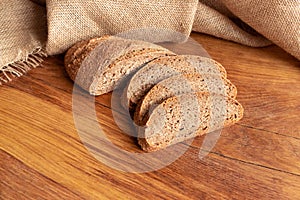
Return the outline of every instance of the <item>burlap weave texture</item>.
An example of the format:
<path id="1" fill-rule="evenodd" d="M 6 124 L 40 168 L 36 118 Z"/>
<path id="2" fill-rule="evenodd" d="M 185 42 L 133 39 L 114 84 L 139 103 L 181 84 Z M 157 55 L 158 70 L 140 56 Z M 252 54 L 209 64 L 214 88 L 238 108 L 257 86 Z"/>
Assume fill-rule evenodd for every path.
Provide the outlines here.
<path id="1" fill-rule="evenodd" d="M 143 30 L 136 34 L 137 38 L 141 37 L 150 38 L 155 42 L 166 41 L 184 42 L 192 31 L 204 33 L 253 47 L 262 47 L 274 43 L 300 60 L 300 0 L 294 0 L 199 0 L 134 0 L 55 0 L 1 0 L 0 8 L 0 83 L 9 80 L 11 76 L 20 76 L 31 68 L 37 66 L 42 61 L 41 57 L 45 56 L 45 52 L 49 55 L 59 54 L 64 52 L 75 43 L 81 40 L 108 34 L 133 33 L 132 30 Z M 175 34 L 179 33 L 181 37 Z"/>
<path id="2" fill-rule="evenodd" d="M 71 45 L 80 40 L 87 39 L 101 35 L 109 34 L 113 35 L 132 30 L 153 29 L 159 30 L 151 36 L 156 37 L 160 34 L 162 29 L 170 30 L 170 32 L 178 32 L 186 36 L 177 42 L 182 42 L 187 39 L 191 31 L 198 2 L 197 0 L 187 0 L 183 1 L 173 0 L 140 0 L 136 1 L 128 0 L 114 0 L 98 1 L 88 0 L 84 1 L 80 0 L 47 0 L 48 20 L 48 39 L 46 49 L 50 55 L 61 53 L 67 50 Z M 169 34 L 163 33 L 155 42 L 174 41 L 173 34 Z"/>

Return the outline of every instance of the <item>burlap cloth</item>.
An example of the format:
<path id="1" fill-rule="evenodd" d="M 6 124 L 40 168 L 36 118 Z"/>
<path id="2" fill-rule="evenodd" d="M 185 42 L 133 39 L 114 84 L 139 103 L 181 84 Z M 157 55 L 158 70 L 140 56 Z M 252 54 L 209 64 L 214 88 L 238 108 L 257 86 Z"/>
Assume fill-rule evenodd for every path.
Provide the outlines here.
<path id="1" fill-rule="evenodd" d="M 185 42 L 192 30 L 246 45 L 256 47 L 262 47 L 274 43 L 300 60 L 300 0 L 204 0 L 139 0 L 135 1 L 129 0 L 11 0 L 0 0 L 0 83 L 8 81 L 14 76 L 20 76 L 31 68 L 38 66 L 44 56 L 63 53 L 77 41 L 107 34 L 135 34 L 137 38 L 151 38 L 150 40 L 156 42 L 166 41 Z"/>

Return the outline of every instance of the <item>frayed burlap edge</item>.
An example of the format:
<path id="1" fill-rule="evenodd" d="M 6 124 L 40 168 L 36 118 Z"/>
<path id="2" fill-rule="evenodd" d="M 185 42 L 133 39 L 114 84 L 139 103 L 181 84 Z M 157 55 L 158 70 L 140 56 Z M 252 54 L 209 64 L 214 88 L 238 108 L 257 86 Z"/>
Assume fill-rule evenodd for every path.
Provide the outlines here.
<path id="1" fill-rule="evenodd" d="M 44 49 L 40 47 L 39 47 L 35 49 L 23 59 L 18 61 L 13 62 L 1 67 L 0 68 L 0 85 L 1 85 L 10 81 L 14 78 L 16 77 L 20 77 L 25 74 L 30 70 L 39 66 L 44 60 L 47 56 L 47 55 Z"/>

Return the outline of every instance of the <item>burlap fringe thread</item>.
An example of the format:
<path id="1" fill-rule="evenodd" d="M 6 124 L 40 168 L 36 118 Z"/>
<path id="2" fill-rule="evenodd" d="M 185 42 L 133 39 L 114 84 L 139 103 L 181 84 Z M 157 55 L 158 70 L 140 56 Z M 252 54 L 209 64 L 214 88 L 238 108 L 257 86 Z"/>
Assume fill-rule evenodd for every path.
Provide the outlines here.
<path id="1" fill-rule="evenodd" d="M 12 78 L 19 77 L 23 75 L 29 71 L 30 70 L 39 66 L 44 60 L 47 56 L 46 52 L 41 48 L 37 48 L 31 53 L 23 59 L 12 63 L 10 63 L 2 67 L 0 67 L 0 85 L 1 85 L 8 82 L 12 80 Z"/>

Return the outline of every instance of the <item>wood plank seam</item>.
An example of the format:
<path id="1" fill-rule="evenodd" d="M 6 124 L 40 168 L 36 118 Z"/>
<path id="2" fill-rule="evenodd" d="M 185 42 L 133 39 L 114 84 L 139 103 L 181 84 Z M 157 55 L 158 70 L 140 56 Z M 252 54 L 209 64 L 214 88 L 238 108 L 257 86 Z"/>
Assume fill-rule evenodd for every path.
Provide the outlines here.
<path id="1" fill-rule="evenodd" d="M 291 138 L 298 140 L 300 140 L 300 138 L 296 137 L 283 134 L 273 131 L 271 131 L 259 128 L 254 127 L 249 125 L 243 124 L 242 125 L 240 122 L 236 123 L 236 125 L 237 125 L 248 128 L 261 131 L 267 132 L 269 133 L 278 135 L 286 137 Z"/>
<path id="2" fill-rule="evenodd" d="M 202 151 L 214 154 L 215 155 L 231 160 L 237 161 L 243 163 L 258 167 L 265 168 L 271 170 L 277 171 L 280 172 L 285 173 L 299 177 L 300 177 L 300 174 L 298 174 L 287 171 L 275 168 L 266 166 L 259 164 L 251 162 L 246 161 L 231 157 L 225 155 L 217 152 L 212 151 L 208 151 L 204 149 Z M 189 144 L 181 143 L 188 146 L 189 146 L 194 149 L 200 150 L 199 147 L 196 147 L 192 145 L 187 145 Z"/>

